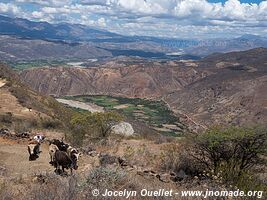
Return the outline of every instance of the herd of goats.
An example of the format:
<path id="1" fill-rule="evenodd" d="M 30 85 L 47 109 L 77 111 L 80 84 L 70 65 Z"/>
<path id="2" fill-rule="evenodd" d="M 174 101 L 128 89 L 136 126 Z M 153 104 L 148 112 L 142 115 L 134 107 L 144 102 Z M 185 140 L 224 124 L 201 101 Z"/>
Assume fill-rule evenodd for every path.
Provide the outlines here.
<path id="1" fill-rule="evenodd" d="M 50 164 L 55 167 L 55 171 L 58 175 L 59 174 L 65 173 L 65 169 L 70 169 L 72 175 L 72 169 L 76 170 L 78 169 L 78 165 L 77 165 L 80 154 L 79 151 L 68 144 L 64 143 L 63 140 L 53 139 L 51 140 L 46 140 L 49 142 L 49 146 Z M 29 159 L 31 161 L 36 160 L 41 152 L 40 149 L 41 143 L 44 141 L 45 137 L 43 136 L 37 135 L 30 141 L 28 145 Z M 61 167 L 62 169 L 59 168 Z"/>

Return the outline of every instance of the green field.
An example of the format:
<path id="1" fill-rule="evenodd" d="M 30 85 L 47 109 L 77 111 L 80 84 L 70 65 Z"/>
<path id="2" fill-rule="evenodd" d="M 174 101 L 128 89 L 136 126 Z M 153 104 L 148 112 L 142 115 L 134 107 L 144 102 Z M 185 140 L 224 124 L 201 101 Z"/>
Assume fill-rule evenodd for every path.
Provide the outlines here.
<path id="1" fill-rule="evenodd" d="M 133 98 L 128 98 L 105 96 L 77 96 L 73 97 L 66 97 L 66 99 L 70 99 L 79 101 L 84 102 L 89 102 L 105 108 L 105 110 L 112 111 L 116 110 L 126 116 L 145 123 L 153 128 L 158 131 L 169 135 L 174 135 L 181 134 L 184 128 L 172 111 L 170 111 L 164 102 L 160 101 L 153 101 L 142 99 L 137 98 L 131 99 Z"/>

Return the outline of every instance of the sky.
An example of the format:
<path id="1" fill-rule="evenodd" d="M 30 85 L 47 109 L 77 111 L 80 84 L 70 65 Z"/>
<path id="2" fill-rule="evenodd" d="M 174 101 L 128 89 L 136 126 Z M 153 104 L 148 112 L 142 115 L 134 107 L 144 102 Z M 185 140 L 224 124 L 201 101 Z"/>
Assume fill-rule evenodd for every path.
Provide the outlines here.
<path id="1" fill-rule="evenodd" d="M 256 0 L 160 0 L 0 0 L 0 14 L 8 16 L 24 18 L 35 21 L 46 21 L 50 23 L 59 23 L 64 22 L 87 25 L 93 27 L 98 28 L 125 35 L 136 35 L 166 37 L 183 38 L 206 38 L 237 37 L 246 34 L 251 34 L 267 36 L 267 0 L 262 1 Z"/>

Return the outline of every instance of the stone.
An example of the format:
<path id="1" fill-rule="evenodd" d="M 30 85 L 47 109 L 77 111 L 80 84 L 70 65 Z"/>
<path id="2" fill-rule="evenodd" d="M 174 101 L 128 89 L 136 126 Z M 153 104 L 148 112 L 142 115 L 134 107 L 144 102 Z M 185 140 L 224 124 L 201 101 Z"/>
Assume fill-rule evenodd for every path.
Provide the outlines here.
<path id="1" fill-rule="evenodd" d="M 111 132 L 111 133 L 120 135 L 125 136 L 131 136 L 135 134 L 135 132 L 131 124 L 126 122 L 120 122 L 120 123 L 113 126 L 112 125 Z"/>
<path id="2" fill-rule="evenodd" d="M 160 174 L 156 177 L 160 179 L 159 180 L 166 183 L 170 182 L 170 174 L 166 173 L 164 174 Z"/>

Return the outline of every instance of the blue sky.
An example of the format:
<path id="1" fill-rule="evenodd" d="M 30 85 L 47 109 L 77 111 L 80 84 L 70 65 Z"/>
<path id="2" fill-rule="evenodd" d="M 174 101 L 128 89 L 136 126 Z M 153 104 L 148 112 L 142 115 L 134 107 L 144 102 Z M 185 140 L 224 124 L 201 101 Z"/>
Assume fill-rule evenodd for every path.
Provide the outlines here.
<path id="1" fill-rule="evenodd" d="M 254 0 L 229 0 L 225 1 L 213 0 L 63 0 L 0 0 L 0 14 L 15 17 L 25 18 L 35 21 L 46 21 L 52 23 L 58 23 L 65 22 L 82 24 L 126 35 L 141 35 L 182 38 L 207 38 L 230 37 L 237 37 L 246 34 L 267 35 L 267 0 L 262 1 Z"/>

